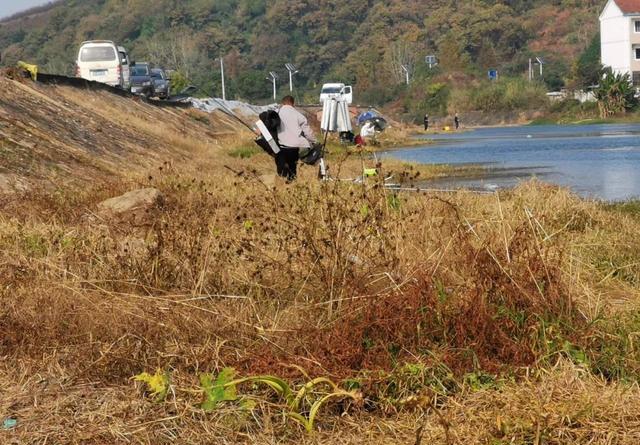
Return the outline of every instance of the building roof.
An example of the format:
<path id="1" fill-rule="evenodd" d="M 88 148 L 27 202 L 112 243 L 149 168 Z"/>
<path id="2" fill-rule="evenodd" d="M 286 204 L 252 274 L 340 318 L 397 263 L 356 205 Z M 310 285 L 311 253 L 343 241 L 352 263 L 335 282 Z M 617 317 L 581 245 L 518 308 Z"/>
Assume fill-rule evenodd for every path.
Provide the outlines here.
<path id="1" fill-rule="evenodd" d="M 629 14 L 640 13 L 640 0 L 614 0 L 617 5 L 622 11 L 625 14 Z"/>

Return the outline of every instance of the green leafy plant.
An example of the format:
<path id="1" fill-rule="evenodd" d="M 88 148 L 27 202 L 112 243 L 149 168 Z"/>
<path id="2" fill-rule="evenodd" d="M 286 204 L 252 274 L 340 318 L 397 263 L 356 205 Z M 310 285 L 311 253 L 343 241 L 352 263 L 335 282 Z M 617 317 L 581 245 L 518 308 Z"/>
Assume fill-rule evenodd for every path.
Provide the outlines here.
<path id="1" fill-rule="evenodd" d="M 330 379 L 323 377 L 316 378 L 301 386 L 297 391 L 293 391 L 291 385 L 279 377 L 267 375 L 234 379 L 236 372 L 233 368 L 224 368 L 215 378 L 210 374 L 203 374 L 200 378 L 201 387 L 205 395 L 205 401 L 200 405 L 202 409 L 208 412 L 215 410 L 222 402 L 234 402 L 240 400 L 242 409 L 253 409 L 256 403 L 243 399 L 238 395 L 237 386 L 248 383 L 265 385 L 274 391 L 278 396 L 284 400 L 288 416 L 303 426 L 308 433 L 313 433 L 315 421 L 320 410 L 325 404 L 332 400 L 350 398 L 354 400 L 358 400 L 358 394 L 354 391 L 346 391 L 341 389 Z M 310 395 L 317 395 L 313 390 L 321 385 L 329 388 L 330 392 L 314 398 Z"/>
<path id="2" fill-rule="evenodd" d="M 350 398 L 354 400 L 357 400 L 355 393 L 342 390 L 339 390 L 326 395 L 313 403 L 309 412 L 308 417 L 305 417 L 302 413 L 292 412 L 288 413 L 288 415 L 302 425 L 310 435 L 314 430 L 314 423 L 319 410 L 328 402 L 332 399 L 341 399 Z"/>
<path id="3" fill-rule="evenodd" d="M 205 411 L 213 411 L 221 402 L 236 401 L 238 398 L 236 387 L 235 385 L 229 385 L 233 380 L 236 373 L 233 368 L 224 368 L 214 380 L 211 374 L 202 374 L 200 377 L 200 381 L 201 387 L 204 391 L 205 399 L 201 405 L 201 408 Z"/>
<path id="4" fill-rule="evenodd" d="M 584 350 L 579 347 L 568 341 L 565 341 L 563 345 L 563 352 L 575 363 L 581 365 L 589 365 L 589 359 L 587 355 Z"/>
<path id="5" fill-rule="evenodd" d="M 497 380 L 495 376 L 489 374 L 482 371 L 475 371 L 477 372 L 467 373 L 464 377 L 464 383 L 470 387 L 474 391 L 493 389 L 497 387 Z"/>
<path id="6" fill-rule="evenodd" d="M 138 375 L 134 376 L 134 380 L 142 382 L 147 385 L 147 389 L 151 396 L 153 396 L 156 401 L 162 401 L 165 399 L 170 387 L 170 374 L 159 369 L 158 369 L 154 375 L 144 372 Z"/>

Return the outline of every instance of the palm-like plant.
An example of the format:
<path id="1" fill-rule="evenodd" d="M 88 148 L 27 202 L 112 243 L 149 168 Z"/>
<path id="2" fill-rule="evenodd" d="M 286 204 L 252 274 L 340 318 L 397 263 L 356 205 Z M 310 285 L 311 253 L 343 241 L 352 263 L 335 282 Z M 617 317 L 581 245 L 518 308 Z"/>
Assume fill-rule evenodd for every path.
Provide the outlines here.
<path id="1" fill-rule="evenodd" d="M 636 100 L 634 96 L 634 91 L 629 74 L 615 73 L 609 68 L 604 70 L 598 87 L 594 92 L 596 97 L 602 118 L 606 118 L 618 114 L 623 114 L 635 105 Z"/>

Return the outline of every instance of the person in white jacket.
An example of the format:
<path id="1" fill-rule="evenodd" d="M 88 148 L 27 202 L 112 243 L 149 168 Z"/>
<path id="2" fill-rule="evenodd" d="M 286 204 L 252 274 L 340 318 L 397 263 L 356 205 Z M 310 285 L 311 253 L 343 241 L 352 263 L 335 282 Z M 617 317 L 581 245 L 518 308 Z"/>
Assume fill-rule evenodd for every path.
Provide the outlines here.
<path id="1" fill-rule="evenodd" d="M 368 121 L 361 127 L 360 134 L 365 140 L 368 138 L 375 136 L 376 133 L 375 126 L 371 121 Z"/>
<path id="2" fill-rule="evenodd" d="M 276 156 L 275 160 L 278 175 L 284 178 L 289 182 L 295 180 L 297 173 L 297 165 L 299 158 L 299 152 L 301 148 L 309 148 L 316 141 L 314 133 L 308 123 L 307 118 L 294 107 L 295 103 L 295 99 L 291 96 L 285 96 L 282 100 L 282 104 L 279 113 L 281 123 L 278 132 L 278 140 L 281 150 Z"/>

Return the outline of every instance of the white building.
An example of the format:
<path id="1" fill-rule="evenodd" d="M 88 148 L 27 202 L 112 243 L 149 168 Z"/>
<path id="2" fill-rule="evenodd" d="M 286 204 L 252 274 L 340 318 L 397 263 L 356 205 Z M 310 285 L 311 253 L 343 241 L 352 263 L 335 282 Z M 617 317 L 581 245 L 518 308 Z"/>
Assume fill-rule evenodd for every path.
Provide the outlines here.
<path id="1" fill-rule="evenodd" d="M 600 17 L 601 35 L 601 60 L 603 65 L 611 67 L 614 72 L 630 74 L 635 86 L 640 86 L 640 0 L 609 0 Z"/>

